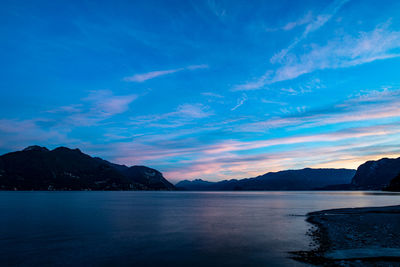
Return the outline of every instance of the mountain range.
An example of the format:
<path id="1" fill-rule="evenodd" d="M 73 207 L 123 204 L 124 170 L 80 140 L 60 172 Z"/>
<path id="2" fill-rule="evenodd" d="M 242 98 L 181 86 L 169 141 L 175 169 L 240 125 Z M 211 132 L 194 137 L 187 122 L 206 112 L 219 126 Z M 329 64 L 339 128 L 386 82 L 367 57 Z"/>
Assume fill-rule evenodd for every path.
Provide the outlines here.
<path id="1" fill-rule="evenodd" d="M 0 189 L 3 190 L 175 190 L 175 187 L 168 181 L 163 176 L 159 171 L 143 166 L 135 166 L 129 167 L 112 163 L 97 157 L 92 157 L 83 153 L 78 149 L 71 149 L 64 147 L 59 147 L 53 150 L 38 146 L 30 146 L 21 151 L 13 152 L 0 156 Z"/>
<path id="2" fill-rule="evenodd" d="M 368 161 L 360 165 L 357 170 L 347 169 L 316 169 L 308 168 L 297 170 L 287 170 L 276 172 L 271 172 L 252 178 L 225 180 L 216 182 L 206 181 L 200 179 L 179 181 L 175 186 L 165 179 L 159 171 L 145 166 L 129 166 L 115 164 L 97 157 L 92 157 L 83 153 L 78 149 L 70 149 L 62 146 L 52 150 L 39 146 L 30 146 L 21 151 L 8 153 L 0 156 L 0 190 L 177 190 L 213 191 L 236 190 L 381 190 L 400 191 L 400 158 L 394 159 L 385 158 L 374 161 Z"/>
<path id="3" fill-rule="evenodd" d="M 216 182 L 211 182 L 198 179 L 191 181 L 185 180 L 178 183 L 176 185 L 177 189 L 191 190 L 212 190 L 216 191 L 225 190 L 310 190 L 334 184 L 349 184 L 356 171 L 351 169 L 316 169 L 306 168 L 299 170 L 288 170 L 276 172 L 270 172 L 256 177 L 237 180 L 235 179 Z"/>
<path id="4" fill-rule="evenodd" d="M 216 182 L 211 182 L 198 179 L 191 181 L 185 180 L 176 184 L 177 188 L 183 190 L 193 190 L 197 191 L 212 190 L 216 191 L 227 190 L 379 190 L 400 191 L 400 158 L 394 159 L 384 158 L 376 161 L 368 161 L 359 166 L 357 170 L 345 169 L 312 169 L 308 168 L 299 170 L 289 170 L 277 172 L 270 172 L 263 175 L 252 178 L 227 180 Z"/>

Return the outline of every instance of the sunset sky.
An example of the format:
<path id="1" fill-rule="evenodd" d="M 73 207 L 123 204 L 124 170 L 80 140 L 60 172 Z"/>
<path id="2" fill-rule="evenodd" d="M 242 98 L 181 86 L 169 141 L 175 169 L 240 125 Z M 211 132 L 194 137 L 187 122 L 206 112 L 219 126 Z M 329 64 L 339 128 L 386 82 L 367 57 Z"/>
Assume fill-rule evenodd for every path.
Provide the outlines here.
<path id="1" fill-rule="evenodd" d="M 215 181 L 225 179 L 251 177 L 271 171 L 309 167 L 355 168 L 366 160 L 400 156 L 400 1 L 353 0 L 329 1 L 107 1 L 36 1 L 2 0 L 0 12 L 0 65 L 0 154 L 37 144 L 52 149 L 58 146 L 77 147 L 88 154 L 126 165 L 145 165 L 160 170 L 171 181 L 200 178 Z"/>

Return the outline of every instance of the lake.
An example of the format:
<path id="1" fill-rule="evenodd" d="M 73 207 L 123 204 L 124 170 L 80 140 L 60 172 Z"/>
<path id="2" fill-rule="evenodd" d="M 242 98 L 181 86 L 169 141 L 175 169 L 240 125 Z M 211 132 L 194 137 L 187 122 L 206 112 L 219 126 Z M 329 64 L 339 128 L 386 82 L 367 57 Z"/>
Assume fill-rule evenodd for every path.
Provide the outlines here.
<path id="1" fill-rule="evenodd" d="M 288 251 L 308 250 L 310 238 L 305 235 L 310 226 L 305 220 L 305 214 L 311 211 L 334 208 L 395 205 L 400 204 L 400 195 L 380 192 L 316 192 L 311 192 L 0 192 L 0 265 L 26 265 L 45 266 L 54 265 L 71 266 L 84 265 L 107 266 L 111 265 L 128 266 L 175 266 L 179 265 L 204 266 L 241 266 L 245 265 L 292 266 L 306 266 L 288 258 Z"/>

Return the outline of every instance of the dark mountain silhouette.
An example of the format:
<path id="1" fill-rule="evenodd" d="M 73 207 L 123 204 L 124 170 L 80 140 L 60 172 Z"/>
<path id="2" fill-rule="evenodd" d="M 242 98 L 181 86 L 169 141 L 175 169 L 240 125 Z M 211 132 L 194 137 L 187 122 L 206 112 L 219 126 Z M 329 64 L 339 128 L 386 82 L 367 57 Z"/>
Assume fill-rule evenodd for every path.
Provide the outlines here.
<path id="1" fill-rule="evenodd" d="M 388 186 L 393 179 L 400 173 L 400 158 L 395 159 L 383 158 L 376 161 L 368 161 L 358 167 L 357 171 L 351 183 L 352 187 L 356 189 L 371 190 L 380 190 Z"/>
<path id="2" fill-rule="evenodd" d="M 176 184 L 177 189 L 192 190 L 213 190 L 217 191 L 221 190 L 310 190 L 334 184 L 349 184 L 355 173 L 355 170 L 345 169 L 316 169 L 306 168 L 299 170 L 288 170 L 277 172 L 270 172 L 257 177 L 238 180 L 234 179 L 217 182 L 209 182 L 198 179 L 193 181 L 184 180 Z"/>
<path id="3" fill-rule="evenodd" d="M 389 191 L 398 191 L 396 192 L 400 191 L 400 172 L 390 183 L 388 187 L 384 188 L 384 190 Z"/>
<path id="4" fill-rule="evenodd" d="M 211 182 L 200 179 L 196 179 L 191 181 L 187 180 L 185 180 L 178 182 L 175 186 L 178 188 L 176 189 L 191 190 L 198 191 L 205 190 L 209 190 L 210 187 L 216 183 L 212 182 Z"/>
<path id="5" fill-rule="evenodd" d="M 164 178 L 161 173 L 156 170 L 143 166 L 135 166 L 129 167 L 112 163 L 97 157 L 94 158 L 88 155 L 83 153 L 78 149 L 71 149 L 64 147 L 59 147 L 53 150 L 38 146 L 30 146 L 21 151 L 13 152 L 0 156 L 0 189 L 5 190 L 173 190 L 176 188 Z"/>

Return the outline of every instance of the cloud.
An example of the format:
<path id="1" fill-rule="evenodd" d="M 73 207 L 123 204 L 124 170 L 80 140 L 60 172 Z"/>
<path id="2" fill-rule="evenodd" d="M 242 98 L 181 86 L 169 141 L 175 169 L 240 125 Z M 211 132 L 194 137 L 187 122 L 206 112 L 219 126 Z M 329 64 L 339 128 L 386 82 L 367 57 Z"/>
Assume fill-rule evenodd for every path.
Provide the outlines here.
<path id="1" fill-rule="evenodd" d="M 359 138 L 371 136 L 384 136 L 390 134 L 396 134 L 400 133 L 400 129 L 397 124 L 388 124 L 386 125 L 353 128 L 349 128 L 342 130 L 327 133 L 287 137 L 264 140 L 250 141 L 245 142 L 243 141 L 231 141 L 223 142 L 213 147 L 209 147 L 205 153 L 216 154 L 236 151 L 243 151 L 263 148 L 280 145 L 286 145 L 304 143 L 329 142 L 334 142 L 349 139 Z"/>
<path id="2" fill-rule="evenodd" d="M 205 109 L 203 105 L 201 104 L 183 104 L 178 107 L 176 112 L 173 113 L 173 115 L 183 117 L 185 118 L 198 119 L 204 118 L 210 116 L 212 113 L 205 111 Z"/>
<path id="3" fill-rule="evenodd" d="M 51 129 L 39 126 L 42 124 L 48 122 L 48 119 L 43 118 L 41 119 L 28 119 L 24 120 L 10 119 L 0 119 L 0 151 L 6 152 L 14 150 L 20 150 L 27 146 L 34 144 L 49 144 L 63 145 L 74 144 L 78 143 L 74 139 L 67 137 L 69 131 L 68 127 L 54 127 Z"/>
<path id="4" fill-rule="evenodd" d="M 224 98 L 224 96 L 211 92 L 205 92 L 201 93 L 202 95 L 207 96 L 218 98 Z"/>
<path id="5" fill-rule="evenodd" d="M 226 9 L 222 6 L 222 2 L 221 1 L 209 0 L 207 2 L 207 4 L 211 12 L 222 21 L 223 21 L 226 19 L 227 13 Z"/>
<path id="6" fill-rule="evenodd" d="M 289 31 L 297 27 L 302 26 L 309 23 L 313 22 L 313 18 L 314 19 L 311 11 L 308 12 L 299 18 L 297 20 L 286 23 L 284 26 L 275 28 L 266 28 L 266 31 L 269 32 L 274 32 L 282 30 L 285 31 Z"/>
<path id="7" fill-rule="evenodd" d="M 388 124 L 379 124 L 375 120 L 371 126 L 353 127 L 353 123 L 349 124 L 351 128 L 342 128 L 334 131 L 332 127 L 326 127 L 322 133 L 305 134 L 274 138 L 265 135 L 255 140 L 219 138 L 210 140 L 206 143 L 198 136 L 198 131 L 205 131 L 203 136 L 208 136 L 214 129 L 202 129 L 205 127 L 193 127 L 161 133 L 159 128 L 154 132 L 135 136 L 133 141 L 119 141 L 108 144 L 86 146 L 85 150 L 104 156 L 110 160 L 130 165 L 137 164 L 144 164 L 161 170 L 170 179 L 177 180 L 185 178 L 205 178 L 217 180 L 224 179 L 249 177 L 270 171 L 275 171 L 290 168 L 302 168 L 306 166 L 345 167 L 355 167 L 364 160 L 384 156 L 400 155 L 400 149 L 395 149 L 399 144 L 400 129 L 398 121 L 391 120 Z M 396 106 L 400 97 L 400 90 L 383 90 L 355 96 L 336 105 L 319 110 L 301 111 L 296 115 L 280 118 L 274 118 L 267 123 L 275 123 L 276 128 L 282 125 L 302 126 L 302 121 L 311 126 L 326 123 L 335 123 L 345 120 L 350 121 L 375 117 L 392 116 L 400 117 L 400 111 Z M 181 104 L 172 112 L 133 119 L 135 125 L 150 127 L 162 125 L 166 127 L 180 123 L 187 124 L 194 120 L 206 118 L 212 114 L 207 107 L 200 104 Z M 248 123 L 235 126 L 249 127 Z M 361 116 L 366 113 L 365 118 Z"/>
<path id="8" fill-rule="evenodd" d="M 131 118 L 130 125 L 141 125 L 146 124 L 147 128 L 148 127 L 173 128 L 182 126 L 192 122 L 193 120 L 206 118 L 214 114 L 209 108 L 210 107 L 198 103 L 194 104 L 186 103 L 178 106 L 175 111 L 170 112 L 162 114 L 157 114 L 141 116 Z"/>
<path id="9" fill-rule="evenodd" d="M 327 7 L 324 13 L 319 15 L 312 21 L 307 25 L 301 36 L 297 38 L 286 48 L 282 50 L 278 53 L 272 57 L 270 61 L 273 63 L 279 62 L 284 59 L 287 54 L 299 43 L 303 40 L 307 38 L 309 34 L 317 30 L 326 24 L 340 9 L 345 3 L 350 0 L 337 0 Z M 291 26 L 289 24 L 289 29 Z"/>
<path id="10" fill-rule="evenodd" d="M 389 155 L 400 155 L 400 149 L 395 145 L 399 144 L 400 128 L 398 123 L 378 125 L 366 127 L 350 128 L 337 131 L 315 134 L 249 141 L 237 140 L 226 140 L 212 144 L 196 143 L 189 139 L 179 139 L 174 141 L 161 139 L 150 142 L 145 145 L 138 142 L 128 144 L 122 143 L 112 145 L 118 149 L 115 153 L 118 162 L 130 165 L 134 162 L 144 162 L 163 165 L 162 171 L 168 178 L 176 180 L 184 179 L 205 178 L 216 180 L 231 178 L 240 178 L 258 175 L 270 171 L 276 171 L 289 168 L 302 168 L 306 166 L 315 166 L 327 164 L 331 167 L 355 167 L 367 159 Z M 281 149 L 273 151 L 268 148 L 277 147 L 279 145 Z M 392 147 L 385 147 L 386 142 L 391 143 Z M 143 153 L 137 154 L 138 149 Z M 170 162 L 175 162 L 171 166 Z"/>
<path id="11" fill-rule="evenodd" d="M 298 110 L 296 114 L 280 118 L 273 118 L 264 122 L 264 127 L 273 127 L 280 128 L 284 126 L 312 127 L 347 122 L 351 123 L 340 126 L 338 131 L 333 127 L 324 127 L 323 133 L 297 134 L 276 138 L 271 138 L 265 135 L 256 140 L 218 138 L 205 144 L 198 137 L 198 129 L 193 128 L 182 131 L 175 131 L 165 136 L 159 134 L 140 136 L 131 144 L 121 143 L 121 151 L 115 152 L 116 160 L 122 163 L 137 162 L 160 167 L 168 178 L 176 180 L 187 178 L 207 178 L 217 180 L 231 178 L 240 178 L 254 176 L 269 171 L 275 171 L 290 168 L 302 168 L 307 166 L 348 167 L 355 167 L 367 159 L 382 156 L 400 155 L 400 149 L 396 150 L 396 146 L 400 145 L 400 131 L 399 122 L 392 119 L 379 125 L 377 119 L 400 117 L 400 109 L 397 104 L 400 98 L 400 90 L 385 90 L 379 91 L 372 91 L 366 94 L 357 95 L 336 105 L 317 110 Z M 186 117 L 205 117 L 203 107 L 199 105 L 181 105 L 175 111 L 161 115 L 156 119 L 161 120 L 168 117 L 168 122 L 173 124 L 177 121 L 179 116 Z M 369 126 L 355 127 L 353 121 L 372 120 Z M 247 123 L 239 125 L 233 125 L 234 129 L 241 127 L 246 131 L 253 126 Z M 216 127 L 203 134 L 208 136 L 214 130 L 219 132 L 220 128 Z M 133 152 L 143 151 L 139 154 Z M 253 125 L 258 127 L 262 125 Z"/>
<path id="12" fill-rule="evenodd" d="M 386 90 L 380 91 L 373 91 L 367 94 L 359 95 L 336 105 L 326 107 L 322 109 L 309 110 L 302 112 L 297 112 L 293 115 L 282 117 L 277 117 L 262 121 L 244 124 L 236 127 L 235 130 L 239 132 L 264 132 L 270 129 L 292 126 L 292 127 L 307 128 L 337 124 L 364 121 L 368 121 L 389 118 L 393 118 L 400 117 L 400 107 L 398 104 L 400 100 L 400 89 L 390 91 Z"/>
<path id="13" fill-rule="evenodd" d="M 168 169 L 162 173 L 167 179 L 177 181 L 185 179 L 193 179 L 200 178 L 212 181 L 219 181 L 225 179 L 239 179 L 258 176 L 268 172 L 274 172 L 289 169 L 298 169 L 306 167 L 317 168 L 336 168 L 340 166 L 343 168 L 356 168 L 361 164 L 368 160 L 375 160 L 384 157 L 389 157 L 394 158 L 400 156 L 400 149 L 384 152 L 374 149 L 372 153 L 365 155 L 356 151 L 360 148 L 367 147 L 369 145 L 353 145 L 347 146 L 352 148 L 352 153 L 341 147 L 335 149 L 329 148 L 302 148 L 302 152 L 298 150 L 275 153 L 266 153 L 257 157 L 249 156 L 218 158 L 212 158 L 207 160 L 195 162 L 189 162 L 179 168 Z M 221 170 L 217 172 L 214 170 Z"/>
<path id="14" fill-rule="evenodd" d="M 166 70 L 158 71 L 154 71 L 146 73 L 140 74 L 136 74 L 130 77 L 125 77 L 124 80 L 130 82 L 143 82 L 157 77 L 162 76 L 169 74 L 178 72 L 184 70 L 184 68 L 180 68 L 176 69 Z"/>
<path id="15" fill-rule="evenodd" d="M 312 20 L 312 14 L 313 13 L 309 12 L 302 17 L 296 21 L 290 22 L 286 24 L 286 25 L 281 28 L 286 31 L 287 31 L 291 30 L 296 27 L 306 24 L 310 23 Z"/>
<path id="16" fill-rule="evenodd" d="M 187 70 L 192 70 L 203 69 L 208 68 L 208 65 L 204 64 L 200 64 L 202 65 L 192 65 L 182 68 L 173 69 L 167 70 L 163 70 L 148 72 L 149 73 L 136 74 L 132 76 L 124 78 L 124 81 L 131 82 L 144 82 L 151 79 L 182 71 Z"/>
<path id="17" fill-rule="evenodd" d="M 84 99 L 86 101 L 91 102 L 92 106 L 91 110 L 95 113 L 101 114 L 105 116 L 112 116 L 127 111 L 130 103 L 134 101 L 138 96 L 134 94 L 121 96 L 115 96 L 111 91 L 107 90 L 100 90 L 98 91 L 92 91 L 89 96 Z"/>
<path id="18" fill-rule="evenodd" d="M 74 104 L 70 105 L 62 106 L 52 110 L 48 110 L 47 112 L 50 113 L 74 113 L 81 112 L 82 110 L 82 104 Z"/>
<path id="19" fill-rule="evenodd" d="M 244 104 L 245 101 L 247 101 L 247 95 L 243 93 L 241 97 L 237 99 L 237 105 L 232 108 L 231 107 L 231 111 L 234 111 L 235 110 Z"/>
<path id="20" fill-rule="evenodd" d="M 300 55 L 291 54 L 290 59 L 285 62 L 282 66 L 277 68 L 273 74 L 269 76 L 264 75 L 254 82 L 250 82 L 233 87 L 233 91 L 242 90 L 252 90 L 259 89 L 268 84 L 294 79 L 302 75 L 314 72 L 318 70 L 344 68 L 351 67 L 379 60 L 400 57 L 400 32 L 396 31 L 392 31 L 388 29 L 389 24 L 387 23 L 376 27 L 373 31 L 367 32 L 360 32 L 356 38 L 348 35 L 331 40 L 323 46 L 314 44 L 307 47 L 308 52 Z"/>
<path id="21" fill-rule="evenodd" d="M 281 91 L 285 92 L 291 95 L 297 95 L 298 93 L 297 91 L 290 87 L 291 88 L 281 88 Z"/>
<path id="22" fill-rule="evenodd" d="M 0 149 L 11 149 L 8 143 L 21 145 L 15 150 L 34 143 L 61 144 L 78 146 L 95 155 L 101 155 L 110 160 L 130 165 L 143 164 L 161 169 L 169 179 L 196 178 L 221 179 L 251 177 L 262 173 L 290 168 L 301 168 L 306 166 L 329 167 L 353 167 L 365 160 L 377 157 L 399 155 L 400 149 L 395 149 L 400 144 L 400 127 L 398 121 L 380 125 L 375 121 L 373 126 L 347 128 L 315 134 L 307 134 L 273 138 L 263 135 L 262 139 L 257 140 L 233 139 L 226 141 L 226 137 L 205 143 L 193 135 L 198 130 L 193 127 L 180 131 L 174 130 L 164 135 L 159 132 L 133 135 L 126 141 L 119 131 L 114 132 L 120 140 L 107 144 L 94 144 L 82 143 L 67 137 L 73 122 L 68 122 L 69 118 L 62 120 L 50 129 L 42 126 L 47 120 L 0 120 Z M 290 125 L 299 125 L 302 121 L 311 126 L 326 123 L 334 123 L 357 120 L 390 116 L 400 117 L 400 109 L 395 107 L 400 98 L 400 90 L 386 90 L 380 91 L 372 91 L 366 94 L 357 95 L 339 104 L 319 110 L 302 111 L 296 116 L 274 119 L 277 127 L 283 123 Z M 92 92 L 81 101 L 91 104 L 89 109 L 76 104 L 73 109 L 62 108 L 64 117 L 66 110 L 72 113 L 92 112 L 88 118 L 103 119 L 111 114 L 118 114 L 127 110 L 128 101 L 121 101 L 126 96 L 116 96 L 110 91 Z M 194 120 L 207 118 L 213 114 L 206 105 L 185 103 L 179 106 L 172 112 L 142 118 L 142 125 L 149 127 L 156 123 L 163 125 L 182 123 L 188 123 Z M 124 108 L 117 108 L 113 104 L 104 106 L 104 101 L 111 98 L 116 103 L 120 103 Z M 130 127 L 127 132 L 134 132 Z"/>
<path id="23" fill-rule="evenodd" d="M 96 91 L 91 91 L 87 97 L 83 98 L 79 104 L 73 104 L 48 111 L 48 113 L 54 114 L 57 118 L 57 123 L 73 126 L 90 126 L 119 114 L 126 112 L 128 110 L 131 103 L 139 97 L 135 94 L 125 95 L 114 95 L 112 91 L 108 90 L 98 90 Z"/>
<path id="24" fill-rule="evenodd" d="M 206 64 L 201 64 L 199 65 L 191 65 L 187 67 L 185 68 L 189 70 L 205 69 L 210 67 Z"/>
<path id="25" fill-rule="evenodd" d="M 325 46 L 313 45 L 308 53 L 292 58 L 291 61 L 276 70 L 274 77 L 269 81 L 272 83 L 296 78 L 301 75 L 313 72 L 317 70 L 343 68 L 350 67 L 371 62 L 378 60 L 386 59 L 400 56 L 399 51 L 394 51 L 400 47 L 400 32 L 387 30 L 387 24 L 376 28 L 370 32 L 362 32 L 355 38 L 348 36 L 329 41 Z"/>
<path id="26" fill-rule="evenodd" d="M 129 95 L 114 95 L 112 91 L 108 90 L 100 90 L 98 91 L 91 91 L 88 96 L 80 100 L 80 103 L 68 105 L 42 112 L 45 116 L 33 119 L 0 119 L 0 151 L 21 149 L 32 144 L 63 146 L 79 146 L 86 145 L 87 142 L 73 138 L 69 134 L 77 127 L 85 127 L 97 125 L 104 121 L 116 115 L 127 111 L 130 105 L 138 96 L 133 94 Z"/>
<path id="27" fill-rule="evenodd" d="M 268 81 L 271 77 L 272 73 L 271 71 L 267 71 L 266 73 L 255 81 L 249 82 L 243 84 L 237 85 L 232 88 L 232 91 L 242 91 L 257 90 L 261 88 L 268 83 Z"/>
<path id="28" fill-rule="evenodd" d="M 172 157 L 177 156 L 187 156 L 194 153 L 199 153 L 202 155 L 194 158 L 208 158 L 212 155 L 217 155 L 225 157 L 233 153 L 276 146 L 299 144 L 303 144 L 307 143 L 314 144 L 318 142 L 323 143 L 329 143 L 353 139 L 369 137 L 386 136 L 400 133 L 400 128 L 397 123 L 377 125 L 367 127 L 349 128 L 336 131 L 317 134 L 294 136 L 288 137 L 274 138 L 263 140 L 244 141 L 236 140 L 225 140 L 212 144 L 205 145 L 201 143 L 195 144 L 187 140 L 179 139 L 171 143 L 171 145 L 165 146 L 165 138 L 153 139 L 146 143 L 154 149 L 149 148 L 144 150 L 140 157 L 144 157 L 148 160 L 153 159 Z"/>
<path id="29" fill-rule="evenodd" d="M 282 106 L 288 105 L 288 103 L 284 102 L 270 100 L 263 98 L 261 100 L 262 103 L 269 104 L 281 105 Z"/>

